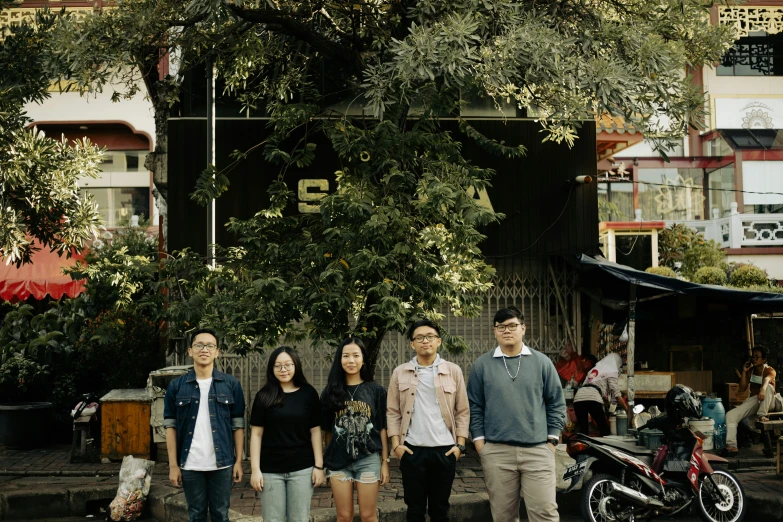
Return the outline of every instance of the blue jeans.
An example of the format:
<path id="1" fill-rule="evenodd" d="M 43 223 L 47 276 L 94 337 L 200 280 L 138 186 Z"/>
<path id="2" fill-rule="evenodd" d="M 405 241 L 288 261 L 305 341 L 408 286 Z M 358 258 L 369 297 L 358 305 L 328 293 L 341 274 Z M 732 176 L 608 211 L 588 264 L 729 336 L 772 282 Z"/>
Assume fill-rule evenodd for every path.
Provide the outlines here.
<path id="1" fill-rule="evenodd" d="M 212 522 L 229 522 L 228 514 L 230 502 L 230 497 L 233 481 L 233 466 L 213 471 L 202 471 L 182 470 L 182 484 L 186 499 L 190 522 L 205 522 L 207 518 L 207 512 L 209 512 Z"/>
<path id="2" fill-rule="evenodd" d="M 263 473 L 263 488 L 261 493 L 262 509 L 263 522 L 308 522 L 310 518 L 310 505 L 313 492 L 312 476 L 313 468 L 309 467 L 304 469 L 288 473 Z"/>

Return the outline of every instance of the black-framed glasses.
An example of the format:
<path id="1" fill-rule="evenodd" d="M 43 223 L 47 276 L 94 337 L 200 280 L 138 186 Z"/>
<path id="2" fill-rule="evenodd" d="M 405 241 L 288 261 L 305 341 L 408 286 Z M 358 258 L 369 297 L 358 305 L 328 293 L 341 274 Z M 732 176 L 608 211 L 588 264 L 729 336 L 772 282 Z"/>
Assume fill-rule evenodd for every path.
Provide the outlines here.
<path id="1" fill-rule="evenodd" d="M 523 326 L 519 323 L 512 323 L 510 324 L 503 324 L 495 325 L 494 329 L 501 333 L 507 331 L 511 332 L 516 331 L 518 327 Z"/>
<path id="2" fill-rule="evenodd" d="M 213 343 L 193 343 L 192 348 L 198 352 L 205 350 L 205 349 L 211 352 L 213 352 L 217 349 L 217 345 Z"/>
<path id="3" fill-rule="evenodd" d="M 412 339 L 414 342 L 421 343 L 425 340 L 430 343 L 434 342 L 436 339 L 440 339 L 441 338 L 436 335 L 431 334 L 429 335 L 421 335 L 417 336 Z"/>

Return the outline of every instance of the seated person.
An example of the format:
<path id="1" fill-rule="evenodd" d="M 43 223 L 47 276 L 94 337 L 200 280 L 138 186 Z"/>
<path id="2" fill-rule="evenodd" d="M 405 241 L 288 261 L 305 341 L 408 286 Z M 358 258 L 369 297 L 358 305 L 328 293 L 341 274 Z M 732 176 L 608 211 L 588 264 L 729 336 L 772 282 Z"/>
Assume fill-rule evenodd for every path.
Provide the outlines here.
<path id="1" fill-rule="evenodd" d="M 775 385 L 776 371 L 766 364 L 768 353 L 767 349 L 762 346 L 753 347 L 752 358 L 744 365 L 744 371 L 739 384 L 739 391 L 744 392 L 750 385 L 750 396 L 741 404 L 728 412 L 726 416 L 727 440 L 726 454 L 733 455 L 737 453 L 737 429 L 739 422 L 746 418 L 756 416 L 762 420 L 767 420 L 766 415 L 771 411 L 775 411 L 777 406 L 775 399 Z"/>

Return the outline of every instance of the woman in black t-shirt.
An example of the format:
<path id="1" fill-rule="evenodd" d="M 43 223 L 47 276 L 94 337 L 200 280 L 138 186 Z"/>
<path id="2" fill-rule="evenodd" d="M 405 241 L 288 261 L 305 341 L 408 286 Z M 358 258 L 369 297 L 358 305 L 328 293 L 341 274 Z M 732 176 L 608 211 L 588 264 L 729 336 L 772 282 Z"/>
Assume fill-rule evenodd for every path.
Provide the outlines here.
<path id="1" fill-rule="evenodd" d="M 341 342 L 335 354 L 327 385 L 322 394 L 323 416 L 323 427 L 327 434 L 327 446 L 324 461 L 327 469 L 336 508 L 338 522 L 349 522 L 354 518 L 353 491 L 356 484 L 360 518 L 364 522 L 377 522 L 377 504 L 379 487 L 389 481 L 388 448 L 386 426 L 386 392 L 383 387 L 370 379 L 369 367 L 365 363 L 367 356 L 363 342 L 357 338 L 350 338 Z"/>
<path id="2" fill-rule="evenodd" d="M 310 502 L 314 488 L 324 483 L 324 473 L 321 434 L 321 408 L 317 392 L 307 381 L 303 373 L 299 357 L 290 347 L 282 346 L 272 352 L 267 367 L 265 384 L 257 394 L 254 401 L 250 421 L 251 426 L 250 455 L 252 473 L 250 483 L 253 488 L 261 493 L 263 520 L 271 522 L 308 522 L 310 515 Z"/>

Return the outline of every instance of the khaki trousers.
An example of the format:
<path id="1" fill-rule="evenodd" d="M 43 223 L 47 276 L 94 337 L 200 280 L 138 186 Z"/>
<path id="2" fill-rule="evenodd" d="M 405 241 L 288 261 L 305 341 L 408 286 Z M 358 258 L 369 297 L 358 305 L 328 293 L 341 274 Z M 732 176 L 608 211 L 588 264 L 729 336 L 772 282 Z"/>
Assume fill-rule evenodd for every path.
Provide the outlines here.
<path id="1" fill-rule="evenodd" d="M 727 440 L 726 445 L 732 447 L 737 447 L 737 431 L 739 422 L 748 417 L 758 417 L 765 416 L 769 413 L 775 411 L 775 393 L 774 389 L 771 385 L 767 385 L 764 401 L 759 401 L 758 396 L 754 395 L 749 396 L 744 402 L 731 410 L 726 415 Z"/>
<path id="2" fill-rule="evenodd" d="M 519 522 L 520 497 L 524 498 L 529 522 L 559 522 L 559 515 L 556 500 L 556 490 L 555 459 L 553 450 L 546 444 L 527 448 L 495 443 L 486 443 L 482 449 L 480 456 L 489 497 L 493 522 Z"/>

